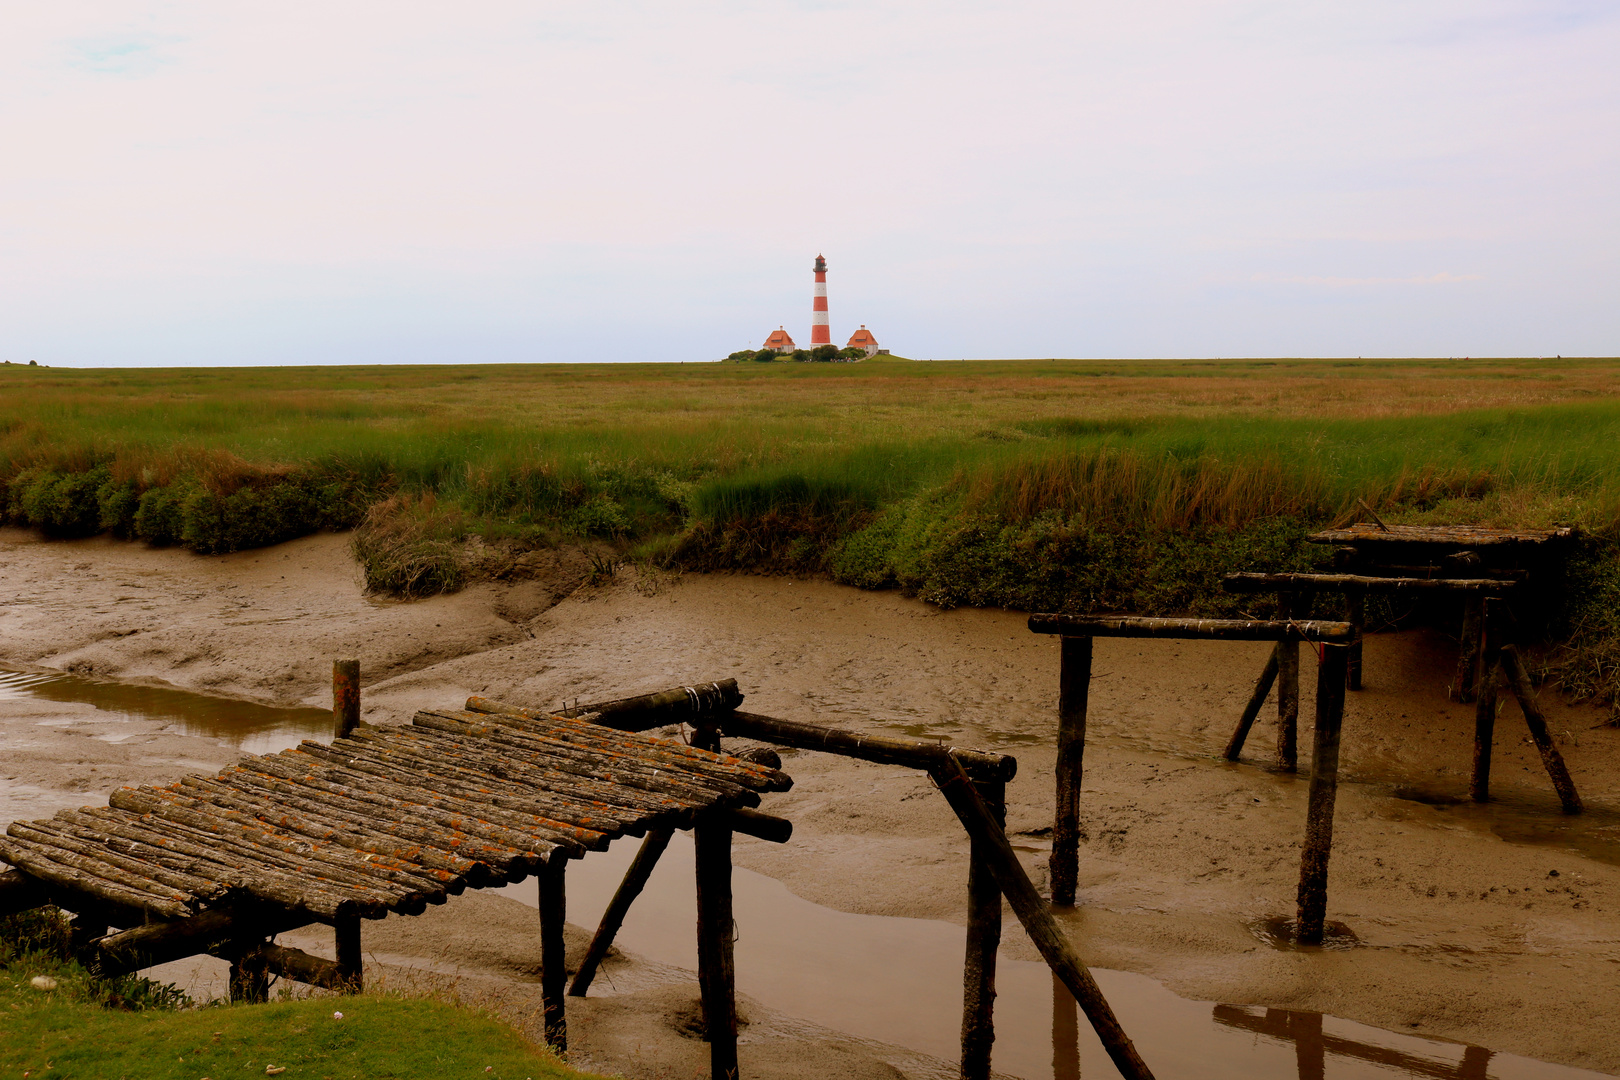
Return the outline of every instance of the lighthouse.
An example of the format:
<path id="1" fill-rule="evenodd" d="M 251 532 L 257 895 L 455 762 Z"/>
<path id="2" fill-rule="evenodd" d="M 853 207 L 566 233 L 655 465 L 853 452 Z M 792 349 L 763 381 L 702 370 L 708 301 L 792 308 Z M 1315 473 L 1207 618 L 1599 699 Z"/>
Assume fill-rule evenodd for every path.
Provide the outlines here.
<path id="1" fill-rule="evenodd" d="M 811 348 L 831 344 L 826 279 L 826 263 L 824 257 L 818 254 L 814 266 L 814 294 L 810 344 Z"/>

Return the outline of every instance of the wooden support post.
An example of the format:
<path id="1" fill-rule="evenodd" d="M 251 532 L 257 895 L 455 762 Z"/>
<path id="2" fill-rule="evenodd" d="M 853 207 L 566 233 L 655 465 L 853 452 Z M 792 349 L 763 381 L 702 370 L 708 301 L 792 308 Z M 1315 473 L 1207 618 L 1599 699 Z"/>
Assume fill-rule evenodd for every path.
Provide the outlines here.
<path id="1" fill-rule="evenodd" d="M 1224 752 L 1225 760 L 1238 761 L 1252 726 L 1267 698 L 1277 677 L 1279 645 L 1273 648 Z"/>
<path id="2" fill-rule="evenodd" d="M 346 737 L 358 727 L 360 714 L 359 660 L 338 660 L 333 663 L 333 708 L 336 738 Z"/>
<path id="3" fill-rule="evenodd" d="M 348 992 L 355 993 L 364 992 L 361 920 L 358 916 L 342 916 L 334 921 L 336 962 L 347 984 Z"/>
<path id="4" fill-rule="evenodd" d="M 1053 1055 L 1052 1066 L 1053 1080 L 1081 1080 L 1079 1046 L 1078 1006 L 1074 998 L 1054 972 L 1052 976 L 1053 994 L 1053 1014 L 1052 1027 Z"/>
<path id="5" fill-rule="evenodd" d="M 1346 675 L 1348 690 L 1357 691 L 1362 690 L 1363 644 L 1366 618 L 1365 607 L 1366 595 L 1364 589 L 1352 587 L 1345 590 L 1346 620 L 1355 627 L 1355 640 L 1348 650 Z"/>
<path id="6" fill-rule="evenodd" d="M 1308 801 L 1307 822 L 1298 892 L 1297 940 L 1302 944 L 1320 945 L 1324 931 L 1328 869 L 1331 850 L 1341 727 L 1346 683 L 1347 647 L 1325 646 L 1317 683 L 1312 769 Z"/>
<path id="7" fill-rule="evenodd" d="M 988 862 L 994 854 L 985 850 L 983 840 L 973 839 L 968 878 L 968 915 L 964 969 L 964 995 L 960 1071 L 961 1080 L 990 1080 L 993 1042 L 995 1037 L 993 1016 L 997 954 L 1002 934 L 1002 895 Z M 977 786 L 980 797 L 998 824 L 1004 826 L 1005 810 L 1005 785 L 998 782 L 979 782 Z"/>
<path id="8" fill-rule="evenodd" d="M 567 1050 L 566 1014 L 564 997 L 567 979 L 564 931 L 566 915 L 566 894 L 565 890 L 567 859 L 559 849 L 543 864 L 537 875 L 539 888 L 539 912 L 541 923 L 541 980 L 544 1034 L 547 1043 L 560 1053 Z"/>
<path id="9" fill-rule="evenodd" d="M 1106 1051 L 1125 1080 L 1152 1080 L 1152 1075 L 1120 1025 L 1097 984 L 1059 928 L 1049 908 L 1029 880 L 1001 828 L 960 765 L 953 759 L 948 766 L 933 770 L 932 777 L 975 843 L 982 842 L 987 864 L 1006 899 L 1048 966 L 1063 982 L 1087 1016 Z"/>
<path id="10" fill-rule="evenodd" d="M 705 1026 L 711 1055 L 711 1080 L 736 1080 L 738 1075 L 736 1010 L 735 1006 L 734 931 L 731 848 L 732 831 L 722 814 L 707 814 L 699 818 L 693 829 L 696 870 L 698 971 Z"/>
<path id="11" fill-rule="evenodd" d="M 1297 771 L 1297 728 L 1299 705 L 1299 642 L 1285 638 L 1276 644 L 1277 672 L 1277 699 L 1278 709 L 1275 767 L 1281 771 L 1291 773 Z M 1298 613 L 1297 594 L 1286 592 L 1278 594 L 1279 614 L 1284 620 L 1291 620 Z"/>
<path id="12" fill-rule="evenodd" d="M 1544 715 L 1540 709 L 1524 663 L 1517 649 L 1512 646 L 1504 646 L 1500 653 L 1503 670 L 1519 703 L 1528 727 L 1565 812 L 1573 814 L 1582 812 L 1583 804 L 1574 786 L 1562 757 L 1551 738 Z"/>
<path id="13" fill-rule="evenodd" d="M 1481 637 L 1484 621 L 1483 615 L 1485 598 L 1481 596 L 1468 596 L 1464 602 L 1463 620 L 1460 636 L 1460 649 L 1455 681 L 1455 699 L 1461 703 L 1470 703 L 1474 700 L 1481 656 Z"/>
<path id="14" fill-rule="evenodd" d="M 269 980 L 268 961 L 258 950 L 261 941 L 237 945 L 240 950 L 230 964 L 229 975 L 230 998 L 233 1004 L 252 1004 L 263 1003 L 268 1000 L 268 984 Z"/>
<path id="15" fill-rule="evenodd" d="M 599 965 L 607 953 L 633 902 L 643 889 L 672 836 L 673 828 L 657 827 L 648 831 L 624 878 L 612 898 L 568 991 L 570 996 L 585 997 Z"/>
<path id="16" fill-rule="evenodd" d="M 1480 676 L 1475 688 L 1475 733 L 1470 790 L 1470 798 L 1477 802 L 1488 802 L 1495 722 L 1498 710 L 1498 675 L 1500 663 L 1500 648 L 1496 641 L 1488 615 L 1481 620 Z"/>
<path id="17" fill-rule="evenodd" d="M 0 917 L 6 916 L 45 905 L 49 900 L 49 895 L 44 885 L 35 878 L 22 871 L 13 869 L 0 874 Z"/>
<path id="18" fill-rule="evenodd" d="M 1079 834 L 1079 804 L 1083 775 L 1083 761 L 1093 644 L 1093 638 L 1063 636 L 1061 641 L 1056 774 L 1056 808 L 1049 868 L 1052 904 L 1071 907 L 1075 903 Z"/>
<path id="19" fill-rule="evenodd" d="M 106 911 L 87 904 L 78 911 L 72 921 L 69 942 L 71 953 L 76 956 L 85 951 L 92 942 L 107 935 L 110 928 Z"/>

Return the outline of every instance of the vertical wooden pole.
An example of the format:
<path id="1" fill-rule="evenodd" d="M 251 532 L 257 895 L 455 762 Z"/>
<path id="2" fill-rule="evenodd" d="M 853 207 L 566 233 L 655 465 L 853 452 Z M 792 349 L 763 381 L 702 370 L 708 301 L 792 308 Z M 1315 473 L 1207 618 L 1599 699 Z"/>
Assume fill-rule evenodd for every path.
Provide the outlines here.
<path id="1" fill-rule="evenodd" d="M 1299 642 L 1285 640 L 1277 643 L 1275 650 L 1277 659 L 1277 699 L 1278 709 L 1276 755 L 1276 767 L 1281 771 L 1291 773 L 1297 771 L 1297 734 L 1299 703 Z M 1286 620 L 1296 618 L 1298 605 L 1296 593 L 1284 592 L 1279 594 L 1279 617 Z"/>
<path id="2" fill-rule="evenodd" d="M 1053 993 L 1053 1019 L 1052 1023 L 1053 1057 L 1052 1066 L 1053 1080 L 1081 1080 L 1079 1046 L 1078 1004 L 1055 973 L 1052 975 Z"/>
<path id="3" fill-rule="evenodd" d="M 561 850 L 553 852 L 538 874 L 539 890 L 539 912 L 541 923 L 541 980 L 544 1032 L 547 1043 L 560 1052 L 567 1050 L 567 1035 L 564 993 L 567 981 L 564 929 L 566 917 L 566 876 L 567 859 Z"/>
<path id="4" fill-rule="evenodd" d="M 333 663 L 333 710 L 336 736 L 341 739 L 353 732 L 359 724 L 360 708 L 359 660 L 338 660 Z"/>
<path id="5" fill-rule="evenodd" d="M 1125 1080 L 1152 1080 L 1152 1074 L 1123 1029 L 1095 981 L 1062 932 L 1050 910 L 1029 879 L 1005 835 L 954 755 L 947 765 L 930 770 L 932 778 L 974 841 L 983 841 L 989 867 L 1003 893 L 1033 943 L 1052 971 L 1062 980 L 1087 1017 L 1112 1062 Z"/>
<path id="6" fill-rule="evenodd" d="M 1061 637 L 1056 776 L 1056 809 L 1049 869 L 1052 904 L 1071 907 L 1075 903 L 1079 836 L 1079 803 L 1083 777 L 1083 761 L 1093 644 L 1092 637 Z"/>
<path id="7" fill-rule="evenodd" d="M 104 912 L 94 907 L 86 906 L 75 914 L 71 922 L 69 934 L 69 947 L 72 955 L 76 956 L 82 953 L 92 940 L 106 935 L 110 929 L 108 918 Z"/>
<path id="8" fill-rule="evenodd" d="M 735 1010 L 734 931 L 731 849 L 732 831 L 720 815 L 711 813 L 700 818 L 693 828 L 696 867 L 698 972 L 707 1037 L 710 1045 L 712 1080 L 736 1080 L 738 1075 L 736 1014 Z"/>
<path id="9" fill-rule="evenodd" d="M 570 996 L 585 997 L 599 965 L 609 949 L 633 902 L 643 889 L 653 870 L 672 837 L 673 830 L 667 826 L 650 829 L 605 912 L 598 928 L 568 990 Z"/>
<path id="10" fill-rule="evenodd" d="M 1278 672 L 1278 647 L 1274 646 L 1224 752 L 1225 760 L 1238 761 L 1251 728 L 1271 690 Z"/>
<path id="11" fill-rule="evenodd" d="M 237 943 L 240 950 L 237 958 L 231 962 L 229 972 L 230 997 L 233 1004 L 256 1004 L 267 1002 L 269 979 L 267 961 L 255 948 L 263 942 L 256 940 Z"/>
<path id="12" fill-rule="evenodd" d="M 1476 696 L 1475 734 L 1469 796 L 1476 802 L 1488 802 L 1493 748 L 1494 726 L 1498 709 L 1498 688 L 1499 648 L 1488 608 L 1480 619 L 1480 675 L 1475 688 Z"/>
<path id="13" fill-rule="evenodd" d="M 1341 726 L 1346 683 L 1347 646 L 1326 645 L 1317 681 L 1312 770 L 1308 800 L 1307 821 L 1298 892 L 1298 941 L 1302 944 L 1321 944 L 1324 931 L 1328 867 L 1331 851 Z"/>
<path id="14" fill-rule="evenodd" d="M 1460 649 L 1455 681 L 1455 699 L 1461 703 L 1473 702 L 1479 673 L 1478 669 L 1481 657 L 1481 634 L 1483 625 L 1484 597 L 1471 594 L 1465 598 L 1460 641 Z"/>
<path id="15" fill-rule="evenodd" d="M 1573 814 L 1582 812 L 1583 805 L 1561 756 L 1549 733 L 1545 717 L 1539 707 L 1527 672 L 1517 649 L 1512 646 L 1504 646 L 1500 653 L 1503 668 L 1509 684 L 1518 700 L 1527 725 L 1565 812 Z"/>
<path id="16" fill-rule="evenodd" d="M 1347 690 L 1356 691 L 1362 690 L 1363 645 L 1364 628 L 1366 620 L 1365 603 L 1365 592 L 1358 588 L 1346 589 L 1345 598 L 1347 615 L 1346 619 L 1354 628 L 1354 641 L 1349 647 L 1347 661 Z"/>
<path id="17" fill-rule="evenodd" d="M 363 965 L 361 919 L 357 916 L 339 916 L 334 923 L 336 962 L 344 971 L 349 984 L 349 993 L 359 993 L 363 991 Z"/>
<path id="18" fill-rule="evenodd" d="M 1456 1073 L 1456 1080 L 1488 1080 L 1489 1065 L 1493 1056 L 1493 1051 L 1477 1046 L 1467 1046 L 1464 1051 L 1463 1056 Z"/>
<path id="19" fill-rule="evenodd" d="M 973 838 L 968 878 L 968 917 L 964 971 L 964 998 L 961 1044 L 960 1080 L 990 1080 L 994 1033 L 993 1014 L 997 955 L 1002 933 L 1002 895 L 988 861 L 993 855 L 984 848 L 983 840 Z M 976 786 L 983 801 L 999 825 L 1005 823 L 1005 784 L 1001 782 L 978 782 Z"/>

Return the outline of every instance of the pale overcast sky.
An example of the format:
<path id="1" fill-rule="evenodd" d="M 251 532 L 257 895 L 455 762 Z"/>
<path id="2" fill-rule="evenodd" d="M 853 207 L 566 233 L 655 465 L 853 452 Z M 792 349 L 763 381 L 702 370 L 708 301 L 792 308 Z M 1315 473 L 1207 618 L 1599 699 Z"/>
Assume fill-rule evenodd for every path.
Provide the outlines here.
<path id="1" fill-rule="evenodd" d="M 711 359 L 759 343 L 777 324 L 808 340 L 813 256 L 827 255 L 835 341 L 865 322 L 885 346 L 907 356 L 1591 355 L 1620 353 L 1620 0 L 1332 0 L 1324 2 L 951 3 L 547 2 L 0 1 L 0 359 L 79 365 Z"/>

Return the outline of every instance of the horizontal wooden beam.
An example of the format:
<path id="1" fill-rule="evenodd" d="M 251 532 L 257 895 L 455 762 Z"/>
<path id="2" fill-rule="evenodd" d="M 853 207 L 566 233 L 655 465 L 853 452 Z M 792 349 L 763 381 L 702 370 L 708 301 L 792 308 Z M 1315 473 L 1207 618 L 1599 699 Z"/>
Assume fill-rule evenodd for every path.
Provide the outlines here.
<path id="1" fill-rule="evenodd" d="M 1517 582 L 1492 579 L 1450 578 L 1379 577 L 1349 574 L 1313 573 L 1255 573 L 1245 572 L 1226 575 L 1222 583 L 1225 591 L 1239 593 L 1258 593 L 1290 590 L 1345 591 L 1357 590 L 1368 593 L 1436 592 L 1458 593 L 1504 594 L 1513 590 Z"/>
<path id="2" fill-rule="evenodd" d="M 778 745 L 829 753 L 870 761 L 927 770 L 941 767 L 954 757 L 973 778 L 1004 782 L 1010 781 L 1017 772 L 1017 760 L 1010 755 L 974 750 L 953 748 L 944 743 L 863 733 L 741 712 L 717 716 L 716 722 L 722 735 L 750 738 Z"/>
<path id="3" fill-rule="evenodd" d="M 785 843 L 792 837 L 793 823 L 787 819 L 745 808 L 739 808 L 720 812 L 725 824 L 734 831 L 774 843 Z"/>
<path id="4" fill-rule="evenodd" d="M 221 908 L 173 921 L 152 923 L 113 933 L 91 941 L 80 953 L 80 961 L 92 973 L 101 977 L 110 977 L 224 948 L 231 941 L 246 938 L 262 938 L 307 925 L 308 916 L 258 908 Z"/>
<path id="5" fill-rule="evenodd" d="M 587 704 L 579 704 L 559 710 L 533 710 L 543 715 L 550 713 L 571 718 L 583 718 L 604 726 L 626 731 L 642 731 L 734 709 L 744 700 L 734 678 L 691 686 L 681 686 L 650 694 Z M 494 714 L 521 715 L 531 710 L 479 696 L 467 699 L 466 711 Z"/>
<path id="6" fill-rule="evenodd" d="M 1064 636 L 1265 641 L 1304 641 L 1350 644 L 1355 638 L 1355 627 L 1347 622 L 1308 620 L 1283 621 L 1084 616 L 1053 614 L 1037 614 L 1029 616 L 1028 625 L 1031 632 Z"/>
<path id="7" fill-rule="evenodd" d="M 357 986 L 356 973 L 333 961 L 324 959 L 294 948 L 272 944 L 263 944 L 250 952 L 263 961 L 268 972 L 283 978 L 334 991 L 351 991 Z"/>

